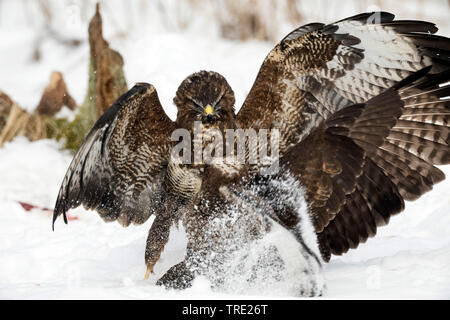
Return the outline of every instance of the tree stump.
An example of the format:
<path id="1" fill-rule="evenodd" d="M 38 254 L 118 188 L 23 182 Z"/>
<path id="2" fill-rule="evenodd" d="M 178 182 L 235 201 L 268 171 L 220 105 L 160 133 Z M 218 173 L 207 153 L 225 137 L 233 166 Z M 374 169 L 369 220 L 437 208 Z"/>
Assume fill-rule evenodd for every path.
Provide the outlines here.
<path id="1" fill-rule="evenodd" d="M 50 78 L 50 82 L 44 90 L 39 104 L 34 112 L 42 115 L 53 116 L 61 110 L 64 105 L 68 107 L 69 109 L 74 110 L 77 106 L 75 101 L 69 94 L 67 89 L 66 84 L 61 73 L 59 72 L 53 72 Z"/>
<path id="2" fill-rule="evenodd" d="M 97 2 L 95 14 L 91 20 L 88 27 L 90 51 L 89 76 L 87 93 L 83 103 L 78 110 L 74 120 L 70 122 L 66 119 L 54 118 L 64 105 L 74 110 L 77 104 L 69 94 L 61 72 L 55 72 L 51 74 L 49 85 L 45 88 L 38 106 L 32 114 L 21 108 L 10 99 L 7 95 L 0 91 L 0 147 L 7 141 L 11 141 L 16 135 L 25 135 L 32 141 L 45 138 L 51 138 L 64 141 L 65 148 L 76 151 L 96 121 L 117 98 L 127 91 L 127 86 L 123 71 L 123 59 L 117 51 L 111 49 L 107 41 L 103 39 L 102 28 L 102 20 Z"/>
<path id="3" fill-rule="evenodd" d="M 88 32 L 89 32 L 90 57 L 88 90 L 84 102 L 80 107 L 77 115 L 73 122 L 69 124 L 63 135 L 66 141 L 65 146 L 68 149 L 76 150 L 96 121 L 115 100 L 128 90 L 123 70 L 123 60 L 120 54 L 116 51 L 110 48 L 108 42 L 103 38 L 102 29 L 102 18 L 100 12 L 99 5 L 97 2 L 95 14 L 89 24 Z"/>

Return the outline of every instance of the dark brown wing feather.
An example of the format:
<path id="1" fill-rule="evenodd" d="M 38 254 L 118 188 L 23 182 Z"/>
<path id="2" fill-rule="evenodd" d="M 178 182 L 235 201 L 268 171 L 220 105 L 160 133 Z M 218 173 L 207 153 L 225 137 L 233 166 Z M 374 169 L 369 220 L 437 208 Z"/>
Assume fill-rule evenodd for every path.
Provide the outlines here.
<path id="1" fill-rule="evenodd" d="M 450 66 L 450 42 L 448 38 L 432 35 L 438 30 L 433 23 L 421 21 L 401 20 L 394 21 L 394 15 L 384 12 L 371 12 L 357 15 L 328 25 L 313 23 L 301 27 L 288 34 L 266 57 L 249 94 L 237 116 L 238 126 L 243 128 L 266 129 L 275 127 L 281 130 L 281 151 L 283 152 L 302 140 L 316 126 L 334 112 L 355 103 L 362 103 L 376 96 L 411 74 L 427 66 L 432 66 L 431 73 L 441 72 Z"/>
<path id="2" fill-rule="evenodd" d="M 444 178 L 444 174 L 433 165 L 449 164 L 449 101 L 441 98 L 450 95 L 449 87 L 437 88 L 449 78 L 446 72 L 450 66 L 450 39 L 434 35 L 437 29 L 433 23 L 421 21 L 394 20 L 394 15 L 384 12 L 360 14 L 328 25 L 314 23 L 300 27 L 285 37 L 266 57 L 253 86 L 237 117 L 238 126 L 242 128 L 267 129 L 278 128 L 280 132 L 280 154 L 283 165 L 294 173 L 303 184 L 324 258 L 329 261 L 330 254 L 342 254 L 375 234 L 377 226 L 388 223 L 390 216 L 403 210 L 405 200 L 415 200 Z"/>
<path id="3" fill-rule="evenodd" d="M 139 83 L 118 99 L 98 120 L 75 155 L 63 180 L 55 207 L 53 218 L 53 223 L 62 213 L 67 224 L 66 214 L 67 210 L 82 205 L 88 209 L 96 210 L 105 221 L 111 221 L 118 220 L 122 225 L 127 226 L 131 223 L 142 223 L 146 221 L 153 211 L 158 209 L 162 193 L 162 181 L 170 149 L 170 135 L 175 125 L 167 116 L 163 110 L 154 87 L 145 83 Z"/>
<path id="4" fill-rule="evenodd" d="M 404 200 L 415 200 L 446 177 L 435 165 L 450 164 L 450 148 L 448 141 L 450 110 L 449 85 L 441 87 L 437 85 L 450 81 L 450 72 L 448 71 L 430 77 L 425 74 L 430 70 L 427 68 L 414 74 L 387 91 L 363 104 L 358 104 L 347 107 L 333 114 L 300 143 L 288 151 L 282 159 L 282 163 L 299 179 L 306 190 L 306 198 L 309 203 L 315 229 L 319 236 L 321 250 L 325 260 L 329 260 L 331 254 L 342 254 L 364 242 L 376 233 L 376 227 L 387 224 L 391 215 L 401 212 L 404 208 Z M 434 110 L 433 115 L 423 115 L 422 109 L 430 105 L 435 105 L 437 100 L 440 108 Z M 415 116 L 426 117 L 415 122 Z"/>

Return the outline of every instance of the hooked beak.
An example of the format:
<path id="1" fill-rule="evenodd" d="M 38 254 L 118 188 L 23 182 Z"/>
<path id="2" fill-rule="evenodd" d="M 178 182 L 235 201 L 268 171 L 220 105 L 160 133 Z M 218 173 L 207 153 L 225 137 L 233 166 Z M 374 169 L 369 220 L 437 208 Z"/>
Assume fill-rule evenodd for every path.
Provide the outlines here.
<path id="1" fill-rule="evenodd" d="M 211 105 L 209 103 L 204 109 L 204 111 L 207 116 L 211 116 L 212 115 L 214 110 L 213 109 Z"/>

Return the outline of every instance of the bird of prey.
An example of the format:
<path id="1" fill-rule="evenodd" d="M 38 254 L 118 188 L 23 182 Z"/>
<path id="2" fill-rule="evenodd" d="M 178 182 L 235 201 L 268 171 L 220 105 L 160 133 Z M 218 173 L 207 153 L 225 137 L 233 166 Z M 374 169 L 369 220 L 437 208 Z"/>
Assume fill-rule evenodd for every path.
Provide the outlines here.
<path id="1" fill-rule="evenodd" d="M 198 274 L 215 276 L 217 286 L 227 280 L 230 264 L 226 259 L 232 256 L 239 270 L 245 270 L 253 243 L 262 242 L 270 230 L 282 230 L 296 242 L 297 248 L 291 250 L 291 245 L 266 245 L 254 260 L 252 272 L 244 281 L 258 281 L 258 267 L 270 266 L 268 273 L 286 264 L 286 256 L 299 262 L 299 295 L 317 295 L 322 293 L 321 267 L 333 255 L 341 255 L 376 234 L 377 227 L 387 224 L 390 217 L 404 210 L 404 202 L 417 199 L 446 177 L 436 166 L 450 163 L 449 130 L 450 106 L 450 86 L 444 84 L 450 80 L 450 38 L 436 35 L 437 29 L 434 23 L 409 20 L 394 20 L 394 15 L 385 11 L 359 14 L 330 24 L 312 23 L 297 28 L 280 41 L 268 54 L 244 103 L 236 115 L 234 94 L 224 77 L 215 72 L 203 71 L 190 75 L 179 86 L 174 101 L 178 111 L 176 121 L 171 121 L 162 108 L 155 87 L 146 83 L 138 83 L 109 107 L 96 123 L 75 155 L 62 182 L 54 212 L 53 223 L 61 213 L 67 223 L 66 210 L 82 205 L 97 212 L 106 221 L 118 221 L 124 226 L 144 223 L 151 215 L 155 216 L 148 235 L 145 257 L 147 275 L 152 272 L 173 230 L 184 230 L 187 239 L 185 259 L 168 270 L 157 283 L 176 288 L 186 288 Z M 241 132 L 248 129 L 267 133 L 267 140 L 277 136 L 278 171 L 262 173 L 267 164 L 249 160 L 256 152 L 249 138 L 245 142 L 244 163 L 236 161 L 236 153 L 231 153 L 231 161 L 219 156 L 208 162 L 191 160 L 195 155 L 183 152 L 183 159 L 176 157 L 174 133 L 180 130 L 193 138 L 183 146 L 217 151 L 214 144 L 218 134 L 225 137 L 228 132 Z M 195 133 L 197 123 L 201 125 L 200 140 Z M 233 253 L 243 250 L 247 252 L 238 259 Z M 234 135 L 228 147 L 233 148 L 237 139 Z"/>

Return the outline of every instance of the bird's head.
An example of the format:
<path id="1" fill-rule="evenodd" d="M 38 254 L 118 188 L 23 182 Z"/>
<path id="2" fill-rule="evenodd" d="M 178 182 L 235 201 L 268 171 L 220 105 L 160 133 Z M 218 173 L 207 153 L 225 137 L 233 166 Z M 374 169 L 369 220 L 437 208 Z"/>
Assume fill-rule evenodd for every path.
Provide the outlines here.
<path id="1" fill-rule="evenodd" d="M 177 118 L 177 122 L 179 126 L 187 129 L 192 128 L 194 121 L 201 121 L 204 125 L 209 125 L 228 128 L 234 121 L 234 108 L 235 100 L 234 93 L 228 83 L 223 76 L 215 72 L 209 71 L 201 71 L 188 76 L 180 85 L 175 95 L 174 102 L 178 109 Z"/>

